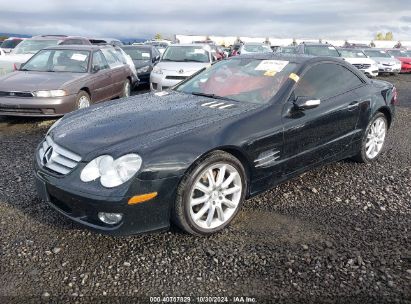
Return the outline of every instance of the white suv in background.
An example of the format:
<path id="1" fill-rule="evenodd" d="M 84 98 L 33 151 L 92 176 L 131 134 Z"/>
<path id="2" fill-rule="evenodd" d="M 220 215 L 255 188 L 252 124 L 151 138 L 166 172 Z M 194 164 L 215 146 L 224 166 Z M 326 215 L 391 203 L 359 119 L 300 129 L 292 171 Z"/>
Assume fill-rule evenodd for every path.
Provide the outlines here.
<path id="1" fill-rule="evenodd" d="M 401 61 L 398 60 L 390 56 L 386 51 L 382 50 L 375 49 L 369 48 L 371 49 L 364 49 L 363 51 L 367 56 L 368 57 L 377 62 L 379 70 L 379 73 L 385 73 L 396 74 L 400 73 L 401 69 Z"/>
<path id="2" fill-rule="evenodd" d="M 378 76 L 379 72 L 379 68 L 377 62 L 367 57 L 363 51 L 359 49 L 347 48 L 340 48 L 338 50 L 344 60 L 348 62 L 353 65 L 360 70 L 369 77 L 374 77 Z"/>
<path id="3" fill-rule="evenodd" d="M 158 64 L 154 66 L 150 76 L 150 90 L 161 91 L 175 85 L 184 80 L 198 71 L 212 64 L 216 59 L 212 54 L 210 46 L 206 44 L 177 44 L 168 46 Z"/>

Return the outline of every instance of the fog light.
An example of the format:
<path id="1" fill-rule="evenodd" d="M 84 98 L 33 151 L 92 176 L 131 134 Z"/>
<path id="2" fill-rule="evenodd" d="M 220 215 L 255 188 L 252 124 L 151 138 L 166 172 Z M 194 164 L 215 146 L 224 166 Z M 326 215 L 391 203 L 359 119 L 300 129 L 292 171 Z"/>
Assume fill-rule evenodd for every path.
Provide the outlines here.
<path id="1" fill-rule="evenodd" d="M 103 222 L 107 224 L 113 225 L 118 223 L 122 220 L 123 214 L 121 213 L 113 213 L 99 212 L 98 214 L 98 218 Z"/>

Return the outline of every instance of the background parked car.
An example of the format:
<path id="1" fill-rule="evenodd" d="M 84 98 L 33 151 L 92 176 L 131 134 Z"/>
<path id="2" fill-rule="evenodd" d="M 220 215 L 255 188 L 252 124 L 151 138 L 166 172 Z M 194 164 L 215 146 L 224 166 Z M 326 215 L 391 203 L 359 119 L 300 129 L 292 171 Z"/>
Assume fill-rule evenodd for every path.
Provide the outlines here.
<path id="1" fill-rule="evenodd" d="M 203 68 L 210 66 L 214 59 L 211 52 L 211 47 L 206 44 L 177 44 L 168 46 L 160 61 L 153 69 L 150 76 L 150 86 L 151 90 L 163 90 L 175 85 Z"/>
<path id="2" fill-rule="evenodd" d="M 160 60 L 161 54 L 157 49 L 157 48 L 151 45 L 130 45 L 128 46 L 122 46 L 122 48 L 126 54 L 128 54 L 132 60 L 136 70 L 140 83 L 150 83 L 150 74 L 155 64 Z"/>
<path id="3" fill-rule="evenodd" d="M 102 44 L 107 44 L 115 46 L 122 46 L 123 44 L 119 39 L 113 38 L 89 38 L 90 43 L 95 45 Z"/>
<path id="4" fill-rule="evenodd" d="M 236 43 L 238 44 L 234 44 L 231 48 L 231 52 L 229 56 L 230 57 L 238 55 L 238 52 L 242 45 L 242 43 Z"/>
<path id="5" fill-rule="evenodd" d="M 388 48 L 387 53 L 401 62 L 401 73 L 407 73 L 411 72 L 411 55 L 408 54 L 406 50 L 394 49 L 389 49 Z"/>
<path id="6" fill-rule="evenodd" d="M 292 46 L 284 46 L 286 47 L 281 47 L 277 48 L 276 52 L 278 53 L 287 54 L 297 54 L 297 50 L 296 47 Z"/>
<path id="7" fill-rule="evenodd" d="M 367 57 L 363 51 L 359 49 L 349 48 L 340 48 L 338 50 L 341 55 L 342 58 L 346 61 L 353 65 L 360 70 L 366 75 L 370 77 L 374 77 L 378 76 L 378 69 L 379 71 L 378 65 L 375 61 Z"/>
<path id="8" fill-rule="evenodd" d="M 379 70 L 379 73 L 383 73 L 398 74 L 401 70 L 401 63 L 400 61 L 396 59 L 391 57 L 386 51 L 378 49 L 368 48 L 370 49 L 363 49 L 362 51 L 370 58 L 377 62 Z"/>
<path id="9" fill-rule="evenodd" d="M 317 56 L 340 57 L 340 55 L 336 48 L 332 45 L 327 43 L 318 43 L 306 42 L 302 42 L 296 47 L 297 49 L 297 53 L 302 54 Z"/>
<path id="10" fill-rule="evenodd" d="M 269 45 L 268 45 L 264 43 L 246 43 L 242 45 L 237 52 L 237 54 L 244 54 L 263 53 L 271 53 L 273 52 Z"/>
<path id="11" fill-rule="evenodd" d="M 1 43 L 0 47 L 4 52 L 5 53 L 10 53 L 18 44 L 24 40 L 24 38 L 12 37 L 9 38 L 5 40 Z"/>
<path id="12" fill-rule="evenodd" d="M 27 116 L 58 116 L 77 109 L 87 107 L 92 103 L 96 103 L 118 97 L 125 97 L 130 95 L 132 76 L 131 69 L 120 60 L 114 48 L 110 46 L 86 46 L 57 46 L 41 50 L 28 61 L 16 72 L 0 77 L 0 115 Z"/>
<path id="13" fill-rule="evenodd" d="M 147 45 L 151 45 L 157 48 L 160 53 L 163 54 L 166 48 L 170 45 L 171 45 L 171 42 L 167 40 L 149 40 L 151 41 L 147 41 L 143 44 Z"/>
<path id="14" fill-rule="evenodd" d="M 9 55 L 4 57 L 0 58 L 0 76 L 11 72 L 17 69 L 20 64 L 24 63 L 40 50 L 47 47 L 59 45 L 91 45 L 87 38 L 82 37 L 78 37 L 61 35 L 41 35 L 40 36 L 36 36 L 27 39 L 18 44 Z"/>

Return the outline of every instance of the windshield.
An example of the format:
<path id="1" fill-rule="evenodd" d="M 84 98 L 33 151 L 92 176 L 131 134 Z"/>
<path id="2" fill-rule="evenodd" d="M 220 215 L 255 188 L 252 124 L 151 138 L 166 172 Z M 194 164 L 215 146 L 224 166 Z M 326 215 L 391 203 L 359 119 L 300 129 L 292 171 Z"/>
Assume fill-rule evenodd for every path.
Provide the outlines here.
<path id="1" fill-rule="evenodd" d="M 279 52 L 285 54 L 296 54 L 297 52 L 296 53 L 296 48 L 292 47 L 282 47 Z"/>
<path id="2" fill-rule="evenodd" d="M 306 46 L 306 54 L 316 56 L 325 56 L 336 57 L 340 57 L 340 56 L 337 50 L 332 46 Z"/>
<path id="3" fill-rule="evenodd" d="M 368 56 L 372 58 L 382 57 L 386 58 L 390 58 L 390 55 L 384 51 L 374 50 L 364 50 L 364 53 Z"/>
<path id="4" fill-rule="evenodd" d="M 362 51 L 358 50 L 339 50 L 340 53 L 342 57 L 349 58 L 365 58 L 366 56 Z"/>
<path id="5" fill-rule="evenodd" d="M 390 51 L 386 51 L 392 56 L 397 57 L 409 57 L 407 53 L 405 52 L 407 51 L 399 50 L 388 50 Z"/>
<path id="6" fill-rule="evenodd" d="M 202 63 L 210 62 L 209 52 L 205 50 L 202 46 L 198 46 L 192 45 L 194 46 L 169 46 L 165 51 L 162 58 L 162 61 L 188 62 L 204 62 Z"/>
<path id="7" fill-rule="evenodd" d="M 246 44 L 243 46 L 243 50 L 247 52 L 255 53 L 272 52 L 271 48 L 269 46 L 261 44 L 262 45 L 256 44 Z"/>
<path id="8" fill-rule="evenodd" d="M 39 40 L 29 39 L 23 41 L 14 48 L 13 53 L 14 54 L 32 54 L 36 53 L 40 50 L 47 47 L 54 46 L 58 45 L 58 44 L 60 40 L 54 39 L 56 40 Z"/>
<path id="9" fill-rule="evenodd" d="M 54 72 L 68 72 L 83 73 L 87 72 L 90 54 L 90 51 L 69 50 L 42 50 L 30 59 L 27 63 L 22 66 L 21 70 L 26 71 Z"/>
<path id="10" fill-rule="evenodd" d="M 140 47 L 133 47 L 131 48 L 124 48 L 123 50 L 134 60 L 150 60 L 151 58 L 150 50 L 148 48 Z"/>
<path id="11" fill-rule="evenodd" d="M 3 48 L 7 48 L 12 49 L 16 47 L 22 40 L 14 39 L 12 40 L 7 40 L 3 41 L 3 42 L 0 47 Z"/>
<path id="12" fill-rule="evenodd" d="M 292 72 L 296 69 L 296 64 L 281 60 L 262 60 L 246 58 L 234 58 L 230 60 L 220 61 L 187 81 L 179 85 L 176 89 L 177 91 L 196 95 L 206 94 L 217 98 L 227 98 L 236 101 L 240 101 L 263 104 L 266 103 L 276 94 Z"/>

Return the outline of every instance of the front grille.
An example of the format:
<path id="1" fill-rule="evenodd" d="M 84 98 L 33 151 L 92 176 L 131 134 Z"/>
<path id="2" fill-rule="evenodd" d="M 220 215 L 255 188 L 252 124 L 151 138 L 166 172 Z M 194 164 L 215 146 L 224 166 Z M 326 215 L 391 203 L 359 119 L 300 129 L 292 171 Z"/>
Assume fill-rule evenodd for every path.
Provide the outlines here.
<path id="1" fill-rule="evenodd" d="M 184 80 L 188 77 L 186 76 L 166 76 L 166 79 L 177 80 Z"/>
<path id="2" fill-rule="evenodd" d="M 0 97 L 33 97 L 33 94 L 30 92 L 25 92 L 7 91 L 0 91 Z"/>
<path id="3" fill-rule="evenodd" d="M 392 66 L 395 64 L 387 63 L 383 63 L 384 66 Z"/>
<path id="4" fill-rule="evenodd" d="M 68 174 L 72 169 L 74 169 L 81 160 L 80 156 L 58 145 L 52 140 L 50 136 L 46 136 L 41 148 L 39 150 L 39 154 L 40 160 L 43 166 L 48 169 L 54 172 L 59 174 L 64 175 Z"/>
<path id="5" fill-rule="evenodd" d="M 371 65 L 369 64 L 353 64 L 356 68 L 361 69 L 367 69 L 371 67 Z"/>

